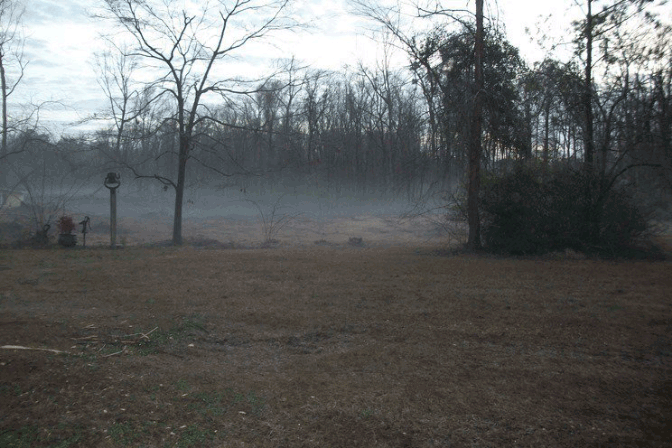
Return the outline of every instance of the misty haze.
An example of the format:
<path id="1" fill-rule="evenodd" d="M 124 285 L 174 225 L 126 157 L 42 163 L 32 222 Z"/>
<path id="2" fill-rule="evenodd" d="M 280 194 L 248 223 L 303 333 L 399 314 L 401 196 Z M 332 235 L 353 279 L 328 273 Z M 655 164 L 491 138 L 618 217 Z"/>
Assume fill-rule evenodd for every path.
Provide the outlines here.
<path id="1" fill-rule="evenodd" d="M 446 242 L 445 215 L 440 210 L 423 210 L 422 216 L 418 216 L 418 204 L 403 199 L 387 198 L 383 193 L 354 197 L 344 192 L 328 192 L 302 187 L 269 190 L 252 187 L 229 186 L 220 188 L 185 189 L 184 224 L 184 237 L 189 244 L 212 245 L 218 242 L 241 248 L 265 245 L 286 247 L 318 244 L 339 246 L 352 244 L 350 238 L 361 238 L 363 246 L 440 245 Z M 173 225 L 174 195 L 151 181 L 125 183 L 122 178 L 122 185 L 117 191 L 117 243 L 121 245 L 169 242 Z M 109 244 L 110 193 L 106 188 L 99 188 L 89 193 L 78 192 L 67 203 L 67 210 L 79 223 L 86 215 L 91 218 L 91 229 L 87 235 L 87 244 Z"/>
<path id="2" fill-rule="evenodd" d="M 260 447 L 267 448 L 593 447 L 672 446 L 672 13 L 666 0 L 467 0 L 0 0 L 0 411 L 0 447 Z"/>

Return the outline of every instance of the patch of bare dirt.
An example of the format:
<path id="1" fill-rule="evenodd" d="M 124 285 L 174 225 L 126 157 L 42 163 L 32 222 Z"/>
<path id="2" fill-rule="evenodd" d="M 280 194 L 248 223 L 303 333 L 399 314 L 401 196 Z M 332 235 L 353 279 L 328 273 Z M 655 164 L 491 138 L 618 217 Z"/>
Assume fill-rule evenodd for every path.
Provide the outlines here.
<path id="1" fill-rule="evenodd" d="M 0 252 L 0 378 L 0 446 L 149 447 L 271 446 L 276 447 L 596 446 L 670 446 L 672 438 L 672 281 L 669 262 L 604 262 L 589 260 L 509 260 L 469 255 L 437 256 L 428 248 L 348 246 L 349 230 L 343 229 L 337 246 L 312 244 L 325 236 L 310 234 L 304 247 L 212 250 L 165 248 L 6 250 Z M 383 226 L 370 221 L 360 225 L 360 235 L 366 241 L 366 226 Z"/>

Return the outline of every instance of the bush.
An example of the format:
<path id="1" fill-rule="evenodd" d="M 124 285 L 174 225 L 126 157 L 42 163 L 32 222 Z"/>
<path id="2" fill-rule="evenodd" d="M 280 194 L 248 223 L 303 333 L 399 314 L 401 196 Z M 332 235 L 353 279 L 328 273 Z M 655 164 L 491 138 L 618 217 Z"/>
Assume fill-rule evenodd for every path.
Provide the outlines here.
<path id="1" fill-rule="evenodd" d="M 482 226 L 482 232 L 485 244 L 489 250 L 496 252 L 506 252 L 514 254 L 527 254 L 536 253 L 540 247 L 541 227 L 538 223 L 540 215 L 538 208 L 543 201 L 540 183 L 530 171 L 520 171 L 513 175 L 509 175 L 499 178 L 484 178 L 482 184 L 480 207 L 483 221 Z"/>
<path id="2" fill-rule="evenodd" d="M 57 225 L 58 229 L 61 234 L 69 234 L 76 229 L 76 225 L 72 217 L 65 215 L 58 220 Z"/>
<path id="3" fill-rule="evenodd" d="M 624 189 L 610 188 L 596 176 L 590 176 L 582 171 L 574 171 L 564 168 L 554 172 L 546 172 L 543 177 L 528 168 L 523 168 L 501 177 L 484 179 L 480 199 L 482 218 L 482 231 L 485 247 L 492 252 L 519 255 L 540 254 L 568 249 L 583 252 L 614 256 L 623 255 L 636 245 L 637 238 L 649 227 L 647 218 L 634 203 L 630 195 Z"/>

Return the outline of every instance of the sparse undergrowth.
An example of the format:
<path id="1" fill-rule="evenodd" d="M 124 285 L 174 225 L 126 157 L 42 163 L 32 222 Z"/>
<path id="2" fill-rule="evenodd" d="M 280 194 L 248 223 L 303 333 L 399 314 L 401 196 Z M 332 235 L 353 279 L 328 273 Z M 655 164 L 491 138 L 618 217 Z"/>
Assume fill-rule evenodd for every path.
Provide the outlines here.
<path id="1" fill-rule="evenodd" d="M 123 251 L 3 251 L 0 256 L 5 269 L 0 277 L 0 344 L 64 351 L 0 349 L 0 446 L 25 447 L 220 446 L 388 447 L 405 446 L 670 446 L 672 344 L 669 263 L 534 259 L 499 259 L 471 255 L 437 256 L 430 250 L 312 247 L 304 250 L 221 250 L 129 248 Z"/>

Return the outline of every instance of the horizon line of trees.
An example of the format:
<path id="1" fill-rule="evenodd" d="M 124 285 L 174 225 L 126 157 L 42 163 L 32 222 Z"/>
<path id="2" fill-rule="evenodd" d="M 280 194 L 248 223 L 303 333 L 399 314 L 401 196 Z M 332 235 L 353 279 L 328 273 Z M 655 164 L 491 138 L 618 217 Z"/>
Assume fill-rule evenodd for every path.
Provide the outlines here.
<path id="1" fill-rule="evenodd" d="M 140 179 L 151 178 L 178 191 L 186 185 L 236 184 L 240 186 L 282 184 L 286 186 L 308 185 L 329 189 L 350 188 L 364 194 L 387 192 L 415 201 L 431 192 L 444 193 L 466 182 L 473 105 L 475 27 L 470 20 L 458 28 L 443 26 L 409 40 L 409 67 L 393 71 L 384 60 L 372 68 L 361 66 L 346 72 L 333 72 L 300 67 L 292 58 L 271 78 L 242 90 L 221 87 L 218 78 L 209 86 L 196 84 L 201 78 L 170 81 L 201 96 L 219 89 L 219 95 L 196 102 L 189 122 L 182 115 L 190 93 L 178 97 L 166 78 L 144 84 L 133 80 L 144 69 L 132 52 L 121 51 L 101 64 L 102 84 L 110 100 L 111 126 L 90 135 L 54 141 L 47 135 L 29 127 L 10 133 L 1 159 L 4 166 L 23 166 L 4 178 L 5 184 L 24 179 L 39 158 L 32 153 L 38 150 L 58 160 L 49 167 L 76 167 L 79 175 L 123 169 Z M 586 62 L 586 35 L 577 24 L 577 56 L 567 63 L 549 58 L 529 68 L 498 28 L 484 29 L 481 150 L 480 162 L 486 174 L 511 171 L 517 163 L 545 168 L 561 163 L 578 167 L 589 158 L 592 168 L 609 183 L 620 182 L 638 185 L 641 191 L 659 198 L 668 196 L 672 184 L 672 62 L 669 27 L 653 21 L 645 40 L 640 31 L 613 26 L 608 37 L 596 28 L 613 24 L 606 18 L 596 20 L 590 33 L 599 49 L 594 62 Z M 143 42 L 143 29 L 122 21 Z M 585 67 L 600 71 L 597 81 L 586 75 Z M 155 62 L 166 63 L 162 55 L 148 55 Z M 176 180 L 176 167 L 184 168 L 181 181 Z M 590 95 L 586 95 L 586 79 L 590 79 Z M 192 25 L 185 15 L 185 29 Z"/>
<path id="2" fill-rule="evenodd" d="M 351 184 L 362 192 L 384 190 L 414 197 L 433 181 L 446 188 L 462 178 L 466 162 L 465 141 L 468 127 L 467 100 L 463 98 L 469 79 L 469 41 L 466 33 L 448 35 L 443 45 L 453 53 L 440 55 L 435 64 L 452 68 L 444 71 L 445 85 L 439 90 L 417 65 L 409 71 L 360 67 L 354 73 L 295 69 L 261 83 L 252 94 L 231 99 L 226 105 L 211 106 L 215 119 L 196 127 L 190 174 L 193 184 L 218 183 L 223 177 L 280 178 L 285 173 L 309 175 L 324 185 Z M 486 85 L 482 163 L 487 173 L 510 169 L 510 161 L 535 160 L 544 165 L 560 161 L 582 162 L 583 158 L 582 113 L 581 96 L 583 80 L 578 65 L 549 59 L 527 69 L 513 46 L 495 34 L 487 39 L 486 56 L 492 63 L 485 66 Z M 600 93 L 595 122 L 598 167 L 613 168 L 616 162 L 646 162 L 670 169 L 671 142 L 672 66 L 647 73 L 627 73 L 593 89 Z M 56 142 L 46 133 L 29 128 L 10 137 L 9 147 L 29 147 L 31 142 L 51 142 L 62 153 L 99 170 L 124 169 L 168 178 L 174 169 L 178 133 L 166 118 L 169 102 L 153 108 L 143 107 L 140 97 L 120 136 L 114 126 L 78 137 L 65 137 Z"/>

